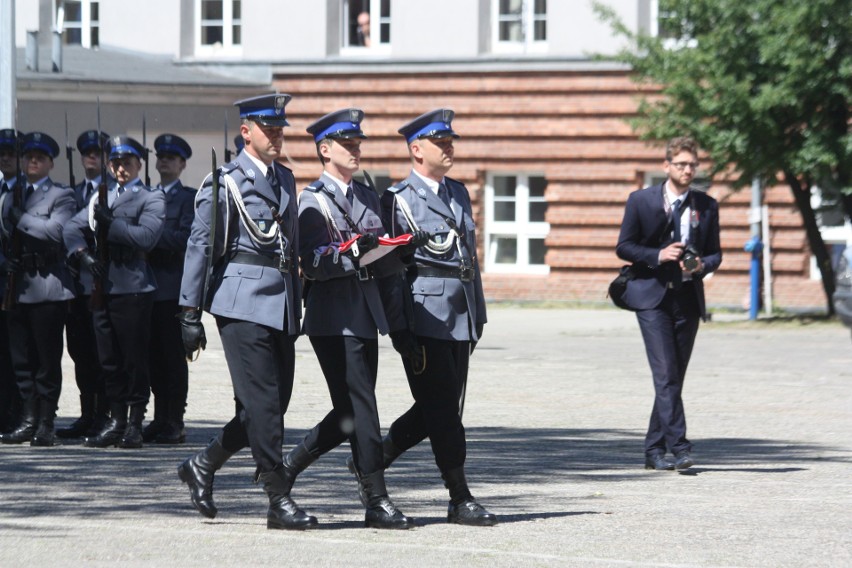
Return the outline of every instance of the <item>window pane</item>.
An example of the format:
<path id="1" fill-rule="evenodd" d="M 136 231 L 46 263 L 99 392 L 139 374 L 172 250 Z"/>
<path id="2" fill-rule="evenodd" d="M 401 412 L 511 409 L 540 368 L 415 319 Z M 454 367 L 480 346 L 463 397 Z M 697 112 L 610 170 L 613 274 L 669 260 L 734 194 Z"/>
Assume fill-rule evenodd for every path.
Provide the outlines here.
<path id="1" fill-rule="evenodd" d="M 382 23 L 380 27 L 380 43 L 384 44 L 388 44 L 390 41 L 390 23 Z"/>
<path id="2" fill-rule="evenodd" d="M 222 26 L 204 26 L 202 29 L 202 36 L 201 41 L 202 45 L 213 45 L 219 43 L 221 44 L 223 40 L 223 30 Z"/>
<path id="3" fill-rule="evenodd" d="M 499 201 L 494 203 L 494 221 L 515 221 L 515 205 L 514 201 Z"/>
<path id="4" fill-rule="evenodd" d="M 517 184 L 517 178 L 514 176 L 494 176 L 494 188 L 495 196 L 500 197 L 515 197 Z"/>
<path id="5" fill-rule="evenodd" d="M 540 202 L 531 202 L 529 206 L 529 222 L 545 222 L 545 215 L 547 208 L 547 204 Z"/>
<path id="6" fill-rule="evenodd" d="M 495 247 L 496 253 L 494 256 L 496 263 L 505 264 L 517 264 L 517 239 L 513 237 L 493 236 L 492 239 L 492 247 Z"/>
<path id="7" fill-rule="evenodd" d="M 232 28 L 232 41 L 234 45 L 241 45 L 241 25 L 233 25 Z"/>
<path id="8" fill-rule="evenodd" d="M 201 11 L 201 18 L 204 20 L 223 20 L 223 4 L 222 0 L 202 0 Z"/>
<path id="9" fill-rule="evenodd" d="M 65 2 L 65 22 L 82 22 L 82 7 L 80 2 Z"/>
<path id="10" fill-rule="evenodd" d="M 80 28 L 66 28 L 64 32 L 65 44 L 70 45 L 81 45 L 81 40 L 82 36 Z"/>
<path id="11" fill-rule="evenodd" d="M 91 47 L 99 47 L 99 27 L 91 27 L 90 43 Z"/>
<path id="12" fill-rule="evenodd" d="M 530 176 L 529 181 L 529 193 L 531 198 L 543 198 L 545 190 L 547 183 L 545 178 L 541 176 Z"/>
<path id="13" fill-rule="evenodd" d="M 380 9 L 381 13 L 380 15 L 382 19 L 390 18 L 390 0 L 382 0 Z"/>
<path id="14" fill-rule="evenodd" d="M 546 32 L 546 21 L 536 21 L 534 24 L 534 41 L 543 41 L 547 39 Z"/>
<path id="15" fill-rule="evenodd" d="M 232 18 L 236 20 L 241 18 L 241 0 L 232 0 Z"/>
<path id="16" fill-rule="evenodd" d="M 90 18 L 92 22 L 99 22 L 99 2 L 92 2 L 90 5 Z"/>
<path id="17" fill-rule="evenodd" d="M 499 41 L 522 41 L 522 30 L 520 22 L 500 22 Z"/>
<path id="18" fill-rule="evenodd" d="M 546 6 L 547 4 L 546 0 L 535 0 L 534 14 L 538 15 L 542 15 L 546 14 L 547 10 Z"/>
<path id="19" fill-rule="evenodd" d="M 523 0 L 500 0 L 500 6 L 499 10 L 501 15 L 510 15 L 508 14 L 516 15 L 520 18 L 522 8 Z"/>
<path id="20" fill-rule="evenodd" d="M 544 239 L 529 239 L 529 264 L 541 265 L 545 265 L 545 258 L 546 248 Z"/>

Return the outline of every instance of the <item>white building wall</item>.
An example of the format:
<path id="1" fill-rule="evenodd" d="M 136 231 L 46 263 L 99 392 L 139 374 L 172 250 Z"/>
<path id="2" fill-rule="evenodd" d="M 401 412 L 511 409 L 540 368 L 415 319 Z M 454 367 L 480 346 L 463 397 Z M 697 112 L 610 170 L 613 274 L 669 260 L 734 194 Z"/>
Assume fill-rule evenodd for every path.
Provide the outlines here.
<path id="1" fill-rule="evenodd" d="M 251 61 L 288 60 L 314 60 L 324 58 L 326 54 L 327 31 L 328 25 L 327 3 L 319 0 L 243 0 L 242 16 L 243 36 L 243 58 Z"/>
<path id="2" fill-rule="evenodd" d="M 479 55 L 479 32 L 480 4 L 479 0 L 432 0 L 426 1 L 396 0 L 391 3 L 391 57 L 407 59 L 471 58 Z"/>

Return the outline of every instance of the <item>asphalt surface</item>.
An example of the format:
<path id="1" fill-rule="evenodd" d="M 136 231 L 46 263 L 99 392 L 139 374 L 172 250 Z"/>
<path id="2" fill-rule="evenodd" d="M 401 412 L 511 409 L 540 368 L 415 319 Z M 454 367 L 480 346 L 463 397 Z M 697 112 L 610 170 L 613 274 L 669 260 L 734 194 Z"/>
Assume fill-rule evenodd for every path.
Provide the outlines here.
<path id="1" fill-rule="evenodd" d="M 292 496 L 320 521 L 318 529 L 303 533 L 266 530 L 266 497 L 250 480 L 255 467 L 247 450 L 237 455 L 216 475 L 215 496 L 220 514 L 211 521 L 192 510 L 186 489 L 175 476 L 178 463 L 202 447 L 230 417 L 233 410 L 231 385 L 214 326 L 206 322 L 211 345 L 191 367 L 187 444 L 179 446 L 147 446 L 141 450 L 89 449 L 75 443 L 52 448 L 0 445 L 0 566 L 479 566 L 851 566 L 852 562 L 852 351 L 849 330 L 834 322 L 744 322 L 741 316 L 718 317 L 701 328 L 683 396 L 697 465 L 681 473 L 644 471 L 641 445 L 654 394 L 638 328 L 631 313 L 614 310 L 517 309 L 491 306 L 485 336 L 473 357 L 464 420 L 468 437 L 467 473 L 474 495 L 501 519 L 495 528 L 462 527 L 445 523 L 447 498 L 427 442 L 407 453 L 388 470 L 387 481 L 393 501 L 419 524 L 413 531 L 365 530 L 354 482 L 345 467 L 346 445 L 326 455 L 299 477 Z M 307 339 L 297 341 L 296 385 L 286 419 L 286 451 L 330 409 L 326 387 Z M 385 339 L 381 340 L 378 402 L 384 428 L 412 402 L 398 359 Z M 71 365 L 66 361 L 59 425 L 69 423 L 79 410 Z"/>

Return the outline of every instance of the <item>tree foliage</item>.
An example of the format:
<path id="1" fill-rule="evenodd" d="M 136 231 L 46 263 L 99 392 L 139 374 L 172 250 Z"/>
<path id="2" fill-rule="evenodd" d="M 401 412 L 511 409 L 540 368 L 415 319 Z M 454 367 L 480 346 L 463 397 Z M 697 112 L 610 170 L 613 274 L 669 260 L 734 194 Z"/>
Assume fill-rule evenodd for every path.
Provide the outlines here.
<path id="1" fill-rule="evenodd" d="M 792 190 L 810 244 L 822 273 L 830 313 L 834 274 L 810 202 L 810 192 L 816 185 L 826 194 L 844 195 L 845 213 L 852 218 L 852 135 L 850 131 L 850 106 L 852 90 L 852 0 L 659 0 L 660 27 L 658 36 L 631 32 L 604 3 L 596 2 L 595 11 L 629 42 L 627 47 L 611 58 L 631 65 L 635 80 L 660 86 L 661 94 L 644 98 L 631 124 L 643 139 L 663 140 L 684 133 L 695 137 L 713 160 L 711 175 L 733 167 L 735 187 L 745 186 L 757 178 L 765 184 L 775 184 L 780 173 Z"/>

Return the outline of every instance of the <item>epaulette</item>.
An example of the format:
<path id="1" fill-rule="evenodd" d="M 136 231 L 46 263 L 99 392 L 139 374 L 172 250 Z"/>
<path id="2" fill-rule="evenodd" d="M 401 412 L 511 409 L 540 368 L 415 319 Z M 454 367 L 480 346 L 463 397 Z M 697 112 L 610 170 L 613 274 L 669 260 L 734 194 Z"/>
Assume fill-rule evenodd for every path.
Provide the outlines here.
<path id="1" fill-rule="evenodd" d="M 405 181 L 403 181 L 396 184 L 392 185 L 385 191 L 389 191 L 392 193 L 397 193 L 405 189 L 411 185 Z"/>
<path id="2" fill-rule="evenodd" d="M 222 174 L 229 173 L 239 168 L 239 163 L 235 160 L 222 165 L 219 169 Z"/>
<path id="3" fill-rule="evenodd" d="M 324 187 L 324 183 L 318 180 L 308 184 L 305 188 L 305 190 L 307 190 L 311 191 L 315 193 L 323 189 Z"/>

